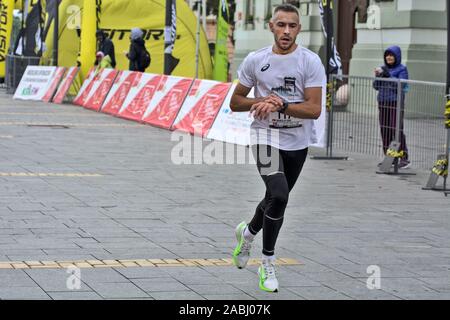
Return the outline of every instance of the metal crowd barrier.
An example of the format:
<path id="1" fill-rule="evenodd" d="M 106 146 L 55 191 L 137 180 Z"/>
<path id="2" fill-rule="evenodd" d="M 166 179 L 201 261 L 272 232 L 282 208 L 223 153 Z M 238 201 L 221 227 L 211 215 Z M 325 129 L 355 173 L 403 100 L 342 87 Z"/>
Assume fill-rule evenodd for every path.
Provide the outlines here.
<path id="1" fill-rule="evenodd" d="M 444 124 L 445 94 L 445 84 L 440 83 L 365 77 L 333 75 L 332 106 L 329 112 L 327 152 L 327 157 L 333 157 L 333 150 L 372 155 L 382 160 L 386 153 L 391 152 L 390 143 L 396 141 L 400 144 L 400 152 L 407 152 L 408 159 L 411 163 L 411 167 L 419 169 L 431 169 L 439 154 L 446 153 L 446 132 Z M 380 104 L 377 98 L 381 90 L 385 95 Z M 405 155 L 397 157 L 407 159 Z"/>
<path id="2" fill-rule="evenodd" d="M 8 94 L 14 94 L 19 84 L 26 69 L 30 65 L 53 65 L 51 59 L 47 60 L 40 57 L 30 57 L 7 54 L 6 59 L 6 75 L 5 79 L 6 89 Z"/>

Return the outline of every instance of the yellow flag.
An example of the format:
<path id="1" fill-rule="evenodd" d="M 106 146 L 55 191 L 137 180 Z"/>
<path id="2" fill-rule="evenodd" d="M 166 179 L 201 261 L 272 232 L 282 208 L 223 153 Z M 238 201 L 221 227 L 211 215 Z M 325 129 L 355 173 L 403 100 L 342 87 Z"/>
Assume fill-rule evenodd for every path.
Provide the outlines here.
<path id="1" fill-rule="evenodd" d="M 84 0 L 83 7 L 82 21 L 81 28 L 81 39 L 80 54 L 79 61 L 81 65 L 80 68 L 81 77 L 84 79 L 87 75 L 95 60 L 96 50 L 96 42 L 97 20 L 97 12 L 96 1 L 92 0 Z"/>
<path id="2" fill-rule="evenodd" d="M 11 36 L 12 32 L 13 20 L 14 0 L 1 0 L 0 5 L 0 78 L 4 78 L 6 75 L 6 58 L 10 45 Z"/>
<path id="3" fill-rule="evenodd" d="M 215 49 L 214 63 L 213 76 L 214 80 L 225 82 L 228 80 L 228 71 L 229 67 L 228 54 L 228 47 L 229 19 L 229 13 L 228 4 L 226 0 L 221 0 L 219 4 L 219 10 L 217 22 L 217 31 Z"/>

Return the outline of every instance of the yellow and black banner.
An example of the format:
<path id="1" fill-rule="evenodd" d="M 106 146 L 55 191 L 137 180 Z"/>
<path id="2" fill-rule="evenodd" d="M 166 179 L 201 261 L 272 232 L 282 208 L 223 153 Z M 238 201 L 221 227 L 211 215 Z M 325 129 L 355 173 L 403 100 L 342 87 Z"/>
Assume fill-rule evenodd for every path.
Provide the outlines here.
<path id="1" fill-rule="evenodd" d="M 121 70 L 128 70 L 129 62 L 124 53 L 129 51 L 131 29 L 137 27 L 143 30 L 147 49 L 151 54 L 152 62 L 146 72 L 160 74 L 164 73 L 164 37 L 165 15 L 165 0 L 101 0 L 101 6 L 100 21 L 96 21 L 99 27 L 110 37 L 114 44 L 117 64 L 116 69 Z M 83 56 L 81 63 L 92 67 L 95 60 L 95 50 L 92 50 L 92 37 L 95 37 L 95 31 L 91 29 L 93 24 L 82 20 L 86 17 L 90 19 L 94 19 L 93 15 L 84 12 L 85 0 L 62 0 L 59 9 L 59 65 L 67 67 L 76 66 L 81 43 L 81 48 L 90 48 L 86 51 L 94 52 L 93 57 Z M 181 60 L 171 74 L 175 76 L 195 77 L 195 69 L 196 32 L 197 18 L 184 0 L 176 0 L 177 16 L 177 23 L 176 44 L 172 54 Z M 212 63 L 207 40 L 205 33 L 201 30 L 199 57 L 199 78 L 208 79 L 212 78 Z M 46 50 L 43 57 L 49 59 L 52 54 L 53 41 L 52 37 L 53 31 L 49 30 L 46 39 Z M 91 1 L 94 5 L 97 1 Z"/>
<path id="2" fill-rule="evenodd" d="M 0 78 L 4 78 L 6 74 L 6 58 L 10 45 L 11 36 L 12 32 L 13 20 L 13 13 L 15 2 L 14 0 L 0 0 Z"/>

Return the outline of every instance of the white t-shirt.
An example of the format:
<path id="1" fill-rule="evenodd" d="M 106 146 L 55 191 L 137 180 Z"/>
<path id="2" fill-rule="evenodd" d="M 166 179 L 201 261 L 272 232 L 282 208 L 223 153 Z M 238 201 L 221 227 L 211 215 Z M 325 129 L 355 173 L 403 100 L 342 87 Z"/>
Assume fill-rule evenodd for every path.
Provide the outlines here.
<path id="1" fill-rule="evenodd" d="M 240 83 L 247 88 L 255 88 L 255 97 L 265 97 L 274 93 L 289 103 L 300 103 L 305 101 L 304 94 L 305 88 L 322 87 L 322 114 L 325 115 L 326 93 L 326 76 L 324 67 L 318 55 L 308 49 L 298 46 L 296 50 L 286 55 L 280 55 L 273 52 L 272 46 L 250 53 L 245 59 L 239 68 L 238 75 Z M 251 144 L 267 144 L 279 149 L 289 151 L 302 150 L 318 142 L 315 121 L 310 119 L 299 119 L 275 112 L 270 115 L 269 119 L 261 120 L 255 119 L 251 127 Z"/>

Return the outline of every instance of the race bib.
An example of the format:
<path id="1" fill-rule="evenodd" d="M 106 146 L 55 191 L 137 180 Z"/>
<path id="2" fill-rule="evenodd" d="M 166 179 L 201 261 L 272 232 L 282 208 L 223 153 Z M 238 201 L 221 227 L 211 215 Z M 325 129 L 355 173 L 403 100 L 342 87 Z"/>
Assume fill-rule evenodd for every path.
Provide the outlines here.
<path id="1" fill-rule="evenodd" d="M 298 128 L 303 126 L 303 120 L 301 119 L 296 118 L 277 112 L 275 112 L 270 114 L 269 119 L 269 126 L 272 128 Z"/>

